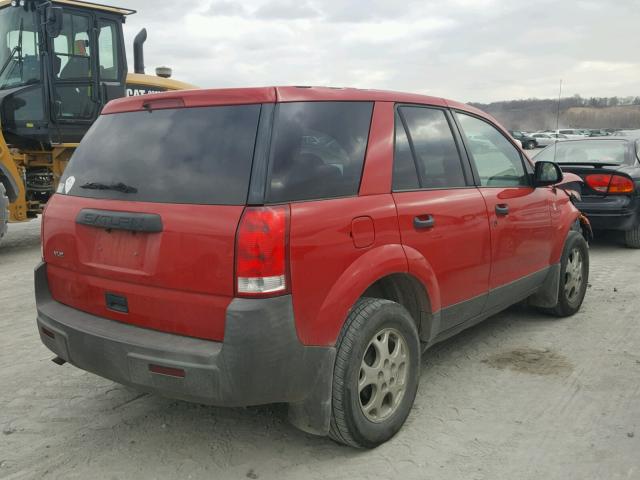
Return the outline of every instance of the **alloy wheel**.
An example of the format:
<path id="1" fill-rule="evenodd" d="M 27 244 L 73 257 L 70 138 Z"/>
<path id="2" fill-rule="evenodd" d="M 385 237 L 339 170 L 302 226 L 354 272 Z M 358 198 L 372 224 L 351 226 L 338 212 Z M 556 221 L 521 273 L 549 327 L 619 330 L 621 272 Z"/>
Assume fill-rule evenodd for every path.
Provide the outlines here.
<path id="1" fill-rule="evenodd" d="M 365 351 L 361 364 L 358 383 L 359 401 L 362 412 L 368 420 L 377 423 L 384 421 L 395 413 L 405 393 L 409 366 L 409 352 L 406 342 L 400 333 L 396 329 L 387 328 L 378 332 L 369 343 Z"/>
<path id="2" fill-rule="evenodd" d="M 582 255 L 579 249 L 575 248 L 569 254 L 565 271 L 564 280 L 564 291 L 568 302 L 574 302 L 579 295 L 582 287 L 583 279 L 583 260 Z"/>

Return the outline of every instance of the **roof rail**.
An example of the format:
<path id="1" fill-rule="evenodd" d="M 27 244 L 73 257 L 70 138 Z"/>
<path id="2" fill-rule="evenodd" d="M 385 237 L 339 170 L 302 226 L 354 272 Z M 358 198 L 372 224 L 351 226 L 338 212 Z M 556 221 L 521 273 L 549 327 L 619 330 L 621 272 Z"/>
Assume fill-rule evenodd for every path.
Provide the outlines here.
<path id="1" fill-rule="evenodd" d="M 86 1 L 87 0 L 52 0 L 54 3 L 63 4 L 81 7 L 111 11 L 117 13 L 119 13 L 125 16 L 131 15 L 137 13 L 137 11 L 133 9 L 119 7 L 111 5 L 104 4 Z"/>

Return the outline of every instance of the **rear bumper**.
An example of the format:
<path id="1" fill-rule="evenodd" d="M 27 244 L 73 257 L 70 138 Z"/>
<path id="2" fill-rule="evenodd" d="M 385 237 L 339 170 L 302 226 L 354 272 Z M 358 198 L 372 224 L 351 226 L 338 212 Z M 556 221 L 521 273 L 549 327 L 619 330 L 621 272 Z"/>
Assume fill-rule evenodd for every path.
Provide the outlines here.
<path id="1" fill-rule="evenodd" d="M 634 228 L 640 225 L 640 199 L 636 197 L 626 197 L 622 196 L 616 197 L 611 196 L 603 198 L 583 197 L 583 201 L 576 203 L 576 207 L 587 216 L 594 230 L 617 230 L 626 231 Z"/>
<path id="2" fill-rule="evenodd" d="M 200 403 L 222 406 L 244 406 L 277 403 L 290 403 L 290 418 L 296 426 L 312 433 L 326 434 L 329 425 L 331 386 L 335 351 L 333 347 L 305 347 L 297 339 L 291 297 L 285 296 L 268 299 L 234 299 L 227 310 L 224 343 L 186 337 L 142 328 L 95 316 L 61 304 L 52 298 L 49 289 L 45 263 L 36 267 L 35 278 L 38 329 L 43 344 L 57 355 L 77 367 L 120 383 L 165 396 Z M 185 372 L 183 377 L 150 372 L 150 364 Z"/>

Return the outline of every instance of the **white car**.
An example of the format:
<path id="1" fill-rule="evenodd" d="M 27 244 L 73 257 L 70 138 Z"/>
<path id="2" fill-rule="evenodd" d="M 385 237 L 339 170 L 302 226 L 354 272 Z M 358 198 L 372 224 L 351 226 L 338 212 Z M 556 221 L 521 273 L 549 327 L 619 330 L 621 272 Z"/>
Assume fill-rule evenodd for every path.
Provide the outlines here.
<path id="1" fill-rule="evenodd" d="M 565 135 L 569 139 L 583 139 L 588 137 L 583 130 L 577 129 L 560 129 L 558 130 L 553 130 L 545 132 L 546 133 L 561 135 Z"/>
<path id="2" fill-rule="evenodd" d="M 545 147 L 559 141 L 563 141 L 568 139 L 567 135 L 562 134 L 552 133 L 535 133 L 530 136 L 536 139 L 539 147 Z"/>

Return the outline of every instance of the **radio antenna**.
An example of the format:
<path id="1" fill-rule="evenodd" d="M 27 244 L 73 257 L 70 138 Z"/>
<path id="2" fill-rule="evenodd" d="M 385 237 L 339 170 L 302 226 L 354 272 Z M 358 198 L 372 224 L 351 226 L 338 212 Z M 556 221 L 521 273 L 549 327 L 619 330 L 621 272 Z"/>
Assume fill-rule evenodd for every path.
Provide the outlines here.
<path id="1" fill-rule="evenodd" d="M 556 135 L 554 145 L 554 163 L 556 162 L 557 144 L 559 140 L 559 126 L 560 108 L 561 104 L 562 86 L 562 78 L 560 81 L 558 100 L 557 108 L 556 127 Z"/>

